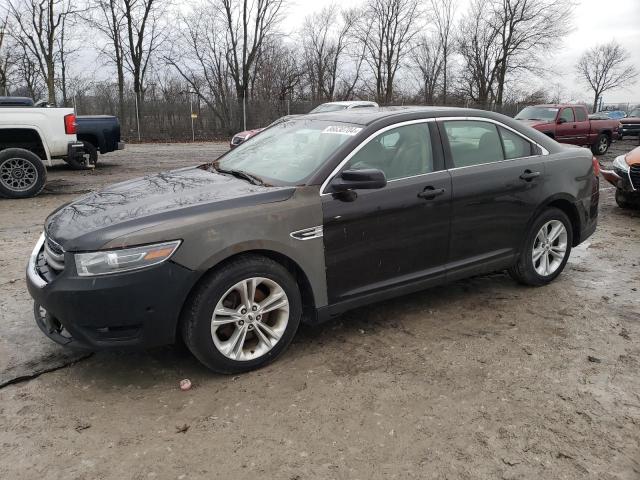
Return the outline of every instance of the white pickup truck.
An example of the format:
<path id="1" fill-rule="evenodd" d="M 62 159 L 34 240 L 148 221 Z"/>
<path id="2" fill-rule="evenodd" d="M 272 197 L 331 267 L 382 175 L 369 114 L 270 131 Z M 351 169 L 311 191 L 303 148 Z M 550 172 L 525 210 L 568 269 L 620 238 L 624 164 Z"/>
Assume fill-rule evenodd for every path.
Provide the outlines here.
<path id="1" fill-rule="evenodd" d="M 78 161 L 84 156 L 84 145 L 76 138 L 76 118 L 72 108 L 37 108 L 13 107 L 4 104 L 0 110 L 0 195 L 9 198 L 23 198 L 35 196 L 41 192 L 45 185 L 47 172 L 44 164 L 51 166 L 51 159 L 58 158 L 68 161 Z"/>

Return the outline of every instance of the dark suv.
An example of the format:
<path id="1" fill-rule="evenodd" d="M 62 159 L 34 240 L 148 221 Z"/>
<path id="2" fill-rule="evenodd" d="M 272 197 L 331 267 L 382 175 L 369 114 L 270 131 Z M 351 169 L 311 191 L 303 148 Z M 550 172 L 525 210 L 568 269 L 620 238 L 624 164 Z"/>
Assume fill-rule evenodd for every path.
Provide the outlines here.
<path id="1" fill-rule="evenodd" d="M 565 147 L 520 122 L 498 114 L 467 109 L 405 108 L 331 113 L 297 117 L 274 126 L 214 162 L 125 182 L 83 197 L 57 210 L 46 220 L 44 232 L 33 251 L 27 270 L 28 289 L 35 300 L 35 319 L 45 334 L 60 343 L 94 349 L 109 347 L 145 347 L 173 342 L 180 334 L 196 357 L 213 370 L 227 373 L 245 371 L 265 364 L 286 349 L 301 322 L 320 322 L 355 307 L 473 275 L 506 269 L 516 280 L 532 286 L 547 284 L 561 273 L 573 248 L 595 232 L 598 212 L 598 169 L 591 154 L 586 149 Z"/>

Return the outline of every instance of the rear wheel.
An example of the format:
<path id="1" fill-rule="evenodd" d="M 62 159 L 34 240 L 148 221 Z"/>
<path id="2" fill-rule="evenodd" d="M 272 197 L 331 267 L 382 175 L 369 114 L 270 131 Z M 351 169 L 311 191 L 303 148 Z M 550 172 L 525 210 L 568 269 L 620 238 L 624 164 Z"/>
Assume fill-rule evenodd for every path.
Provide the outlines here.
<path id="1" fill-rule="evenodd" d="M 98 152 L 96 146 L 90 142 L 86 140 L 82 140 L 84 147 L 84 164 L 90 167 L 94 167 L 97 166 L 98 160 Z"/>
<path id="2" fill-rule="evenodd" d="M 240 373 L 261 367 L 272 361 L 287 348 L 299 326 L 302 312 L 301 296 L 296 281 L 282 265 L 266 257 L 251 255 L 233 261 L 212 272 L 205 278 L 191 297 L 182 319 L 182 332 L 185 343 L 191 351 L 201 362 L 214 371 L 225 374 Z"/>
<path id="3" fill-rule="evenodd" d="M 26 198 L 35 196 L 39 194 L 45 186 L 47 174 L 46 169 L 40 158 L 32 152 L 24 149 L 16 148 L 11 148 L 0 151 L 0 195 L 9 198 Z"/>
<path id="4" fill-rule="evenodd" d="M 603 155 L 607 152 L 611 142 L 609 137 L 605 134 L 600 134 L 597 138 L 595 143 L 592 146 L 592 152 L 596 155 Z"/>
<path id="5" fill-rule="evenodd" d="M 508 270 L 510 275 L 519 282 L 527 285 L 538 286 L 547 284 L 554 280 L 563 270 L 570 255 L 573 238 L 571 222 L 565 213 L 556 208 L 550 208 L 541 214 L 534 222 L 528 233 L 525 246 L 516 264 Z"/>
<path id="6" fill-rule="evenodd" d="M 85 140 L 81 140 L 84 146 L 84 154 L 80 157 L 67 157 L 64 159 L 67 164 L 71 166 L 72 169 L 77 170 L 85 170 L 95 168 L 97 163 L 98 153 L 96 147 L 91 143 Z"/>

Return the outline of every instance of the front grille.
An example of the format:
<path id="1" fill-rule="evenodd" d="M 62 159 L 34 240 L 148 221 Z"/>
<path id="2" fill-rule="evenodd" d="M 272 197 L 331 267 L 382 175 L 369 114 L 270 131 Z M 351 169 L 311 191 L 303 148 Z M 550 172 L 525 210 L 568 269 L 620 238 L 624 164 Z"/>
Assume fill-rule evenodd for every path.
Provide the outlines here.
<path id="1" fill-rule="evenodd" d="M 630 167 L 629 173 L 629 177 L 631 181 L 632 187 L 636 190 L 640 189 L 640 165 L 634 165 Z"/>
<path id="2" fill-rule="evenodd" d="M 55 271 L 60 272 L 64 269 L 64 249 L 60 245 L 50 238 L 46 237 L 44 245 L 44 260 L 47 265 L 51 269 Z"/>

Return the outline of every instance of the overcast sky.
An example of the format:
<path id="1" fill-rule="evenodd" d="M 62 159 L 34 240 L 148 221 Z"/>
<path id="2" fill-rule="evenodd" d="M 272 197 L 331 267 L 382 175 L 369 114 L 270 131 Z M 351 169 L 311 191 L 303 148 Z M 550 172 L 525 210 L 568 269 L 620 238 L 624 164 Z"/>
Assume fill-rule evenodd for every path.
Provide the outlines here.
<path id="1" fill-rule="evenodd" d="M 556 50 L 548 52 L 548 67 L 554 72 L 549 79 L 537 79 L 540 87 L 550 87 L 550 81 L 561 83 L 563 100 L 592 102 L 592 95 L 587 88 L 577 81 L 574 67 L 579 57 L 586 49 L 615 39 L 624 46 L 631 55 L 631 61 L 640 71 L 640 0 L 579 0 L 572 22 L 567 24 L 568 29 L 573 28 L 570 34 L 558 46 Z M 304 17 L 312 11 L 335 2 L 337 0 L 292 0 L 283 27 L 290 33 L 300 25 Z M 640 102 L 640 79 L 635 84 L 626 89 L 621 89 L 605 93 L 604 103 L 625 102 Z M 338 0 L 338 5 L 348 7 L 363 4 L 362 0 Z M 463 10 L 467 0 L 459 0 L 458 14 Z"/>

